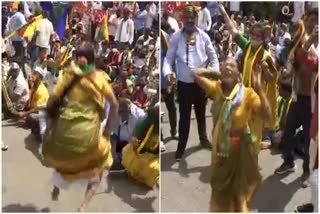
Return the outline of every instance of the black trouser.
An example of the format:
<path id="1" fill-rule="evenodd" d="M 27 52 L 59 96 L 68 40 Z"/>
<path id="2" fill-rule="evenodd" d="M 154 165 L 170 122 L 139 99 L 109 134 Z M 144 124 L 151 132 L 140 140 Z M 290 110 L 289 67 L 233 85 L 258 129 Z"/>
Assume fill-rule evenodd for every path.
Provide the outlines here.
<path id="1" fill-rule="evenodd" d="M 194 83 L 185 83 L 178 80 L 178 92 L 179 114 L 179 141 L 176 155 L 178 156 L 183 154 L 185 150 L 187 144 L 190 128 L 190 120 L 191 114 L 192 104 L 194 105 L 195 113 L 197 121 L 199 137 L 200 137 L 200 143 L 208 143 L 208 140 L 206 132 L 206 120 L 205 116 L 207 99 L 205 93 L 199 86 Z"/>
<path id="2" fill-rule="evenodd" d="M 130 49 L 130 43 L 128 42 L 118 42 L 117 47 L 118 45 L 118 49 L 125 50 L 126 49 Z"/>
<path id="3" fill-rule="evenodd" d="M 294 161 L 294 149 L 296 146 L 297 141 L 293 140 L 296 132 L 296 129 L 302 126 L 303 130 L 304 150 L 305 152 L 303 164 L 303 168 L 304 172 L 309 172 L 309 154 L 310 136 L 309 132 L 310 128 L 312 114 L 311 111 L 311 96 L 297 96 L 297 102 L 293 102 L 290 108 L 287 116 L 286 125 L 283 136 L 282 140 L 283 146 L 283 156 L 285 163 L 293 165 Z"/>
<path id="4" fill-rule="evenodd" d="M 40 123 L 39 125 L 39 113 L 31 113 L 27 118 L 27 122 L 31 129 L 31 134 L 33 134 L 41 143 Z"/>
<path id="5" fill-rule="evenodd" d="M 15 52 L 14 58 L 15 60 L 19 65 L 23 73 L 25 78 L 27 78 L 25 67 L 25 61 L 26 49 L 23 45 L 23 41 L 13 41 L 12 44 L 14 48 Z"/>
<path id="6" fill-rule="evenodd" d="M 109 44 L 113 44 L 114 42 L 115 37 L 111 35 L 109 35 Z"/>
<path id="7" fill-rule="evenodd" d="M 118 136 L 114 135 L 112 135 L 111 138 L 112 154 L 112 155 L 114 159 L 114 163 L 116 164 L 121 163 L 122 159 L 122 152 L 123 148 L 129 143 L 126 141 L 119 141 L 119 140 Z"/>
<path id="8" fill-rule="evenodd" d="M 133 48 L 134 47 L 136 43 L 140 36 L 144 35 L 144 28 L 137 30 L 135 30 L 134 40 L 132 46 L 133 44 Z"/>
<path id="9" fill-rule="evenodd" d="M 166 89 L 162 90 L 161 89 L 161 93 L 167 109 L 168 111 L 169 120 L 170 126 L 170 133 L 171 135 L 175 135 L 177 132 L 176 125 L 177 127 L 177 117 L 175 101 L 175 94 L 173 91 L 170 93 L 168 93 Z"/>
<path id="10" fill-rule="evenodd" d="M 13 41 L 12 44 L 14 48 L 15 52 L 15 53 L 14 57 L 17 58 L 21 58 L 21 59 L 25 57 L 25 47 L 23 45 L 23 41 Z"/>

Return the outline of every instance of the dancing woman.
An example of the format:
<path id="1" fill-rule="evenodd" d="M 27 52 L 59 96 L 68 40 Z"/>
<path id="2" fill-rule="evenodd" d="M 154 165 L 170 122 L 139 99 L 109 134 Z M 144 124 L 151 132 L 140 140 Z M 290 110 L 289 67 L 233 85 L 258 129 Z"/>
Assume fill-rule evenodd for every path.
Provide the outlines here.
<path id="1" fill-rule="evenodd" d="M 95 68 L 94 53 L 94 48 L 92 44 L 88 42 L 82 42 L 76 51 L 77 65 L 73 64 L 65 70 L 61 80 L 57 83 L 54 94 L 48 102 L 47 108 L 53 115 L 48 126 L 48 129 L 44 138 L 43 151 L 44 158 L 55 170 L 53 178 L 54 187 L 53 194 L 53 199 L 57 199 L 60 188 L 68 189 L 72 184 L 83 182 L 87 183 L 87 189 L 84 200 L 80 206 L 79 211 L 83 211 L 95 193 L 100 183 L 104 169 L 109 169 L 113 161 L 111 153 L 110 135 L 117 111 L 117 102 L 105 72 L 99 71 Z M 110 106 L 106 128 L 102 130 L 102 122 L 106 116 L 104 108 L 107 100 Z M 64 101 L 62 105 L 57 104 L 62 98 Z M 59 109 L 56 115 L 52 113 L 55 109 Z"/>
<path id="2" fill-rule="evenodd" d="M 246 87 L 241 83 L 241 79 L 236 60 L 232 58 L 227 58 L 222 67 L 221 75 L 216 72 L 216 80 L 211 80 L 205 77 L 205 73 L 195 72 L 195 82 L 206 91 L 210 98 L 214 100 L 215 106 L 218 110 L 216 115 L 213 116 L 217 118 L 213 131 L 212 173 L 211 184 L 212 190 L 210 208 L 210 212 L 248 212 L 250 202 L 255 191 L 261 182 L 261 177 L 259 171 L 253 146 L 254 137 L 248 125 L 249 119 L 253 113 L 260 116 L 260 120 L 265 120 L 270 119 L 271 115 L 270 105 L 262 88 L 257 73 L 253 85 L 254 89 Z"/>
<path id="3" fill-rule="evenodd" d="M 246 87 L 252 87 L 253 80 L 255 72 L 261 72 L 261 85 L 267 97 L 270 104 L 272 115 L 269 121 L 262 121 L 258 119 L 255 119 L 255 114 L 250 122 L 251 131 L 255 134 L 257 138 L 256 147 L 256 152 L 260 151 L 260 143 L 262 139 L 262 132 L 264 128 L 275 130 L 277 126 L 278 117 L 277 116 L 277 100 L 278 94 L 277 85 L 278 73 L 271 56 L 269 52 L 264 49 L 265 32 L 265 28 L 262 24 L 258 23 L 252 26 L 250 33 L 250 40 L 247 40 L 237 29 L 233 22 L 228 15 L 223 6 L 224 5 L 219 5 L 220 11 L 223 16 L 226 23 L 226 26 L 229 31 L 237 44 L 242 50 L 241 67 L 240 69 L 243 77 L 242 82 Z"/>

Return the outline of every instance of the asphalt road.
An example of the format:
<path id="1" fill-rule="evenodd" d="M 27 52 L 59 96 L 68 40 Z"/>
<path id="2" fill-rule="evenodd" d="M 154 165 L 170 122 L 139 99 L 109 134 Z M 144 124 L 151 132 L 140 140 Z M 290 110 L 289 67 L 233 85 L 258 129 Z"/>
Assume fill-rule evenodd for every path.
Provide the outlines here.
<path id="1" fill-rule="evenodd" d="M 209 201 L 211 192 L 210 181 L 210 170 L 211 152 L 200 147 L 196 121 L 193 112 L 188 143 L 186 152 L 183 160 L 178 163 L 175 160 L 175 153 L 178 142 L 169 138 L 170 134 L 170 126 L 168 122 L 168 115 L 164 104 L 162 103 L 162 109 L 165 113 L 162 125 L 163 134 L 165 139 L 166 151 L 161 156 L 161 212 L 207 212 L 209 207 Z M 281 154 L 274 154 L 269 150 L 263 150 L 259 155 L 259 163 L 264 181 L 262 185 L 258 190 L 254 198 L 251 208 L 251 212 L 293 212 L 296 206 L 310 201 L 311 195 L 310 188 L 301 189 L 301 180 L 299 179 L 302 174 L 302 159 L 296 160 L 297 168 L 296 172 L 285 176 L 274 175 L 274 170 L 282 163 Z M 212 119 L 208 105 L 207 112 L 207 133 L 211 141 Z"/>
<path id="2" fill-rule="evenodd" d="M 37 144 L 32 141 L 29 135 L 30 131 L 19 127 L 19 124 L 12 120 L 2 121 L 2 141 L 9 145 L 9 150 L 2 153 L 2 212 L 76 212 L 84 196 L 85 191 L 85 187 L 81 190 L 61 191 L 59 201 L 51 201 L 52 182 L 51 181 L 52 170 L 42 164 Z M 89 205 L 86 211 L 91 212 L 157 212 L 159 209 L 159 189 L 151 190 L 133 181 L 127 177 L 126 173 L 113 173 L 103 178 L 103 182 L 98 191 Z"/>

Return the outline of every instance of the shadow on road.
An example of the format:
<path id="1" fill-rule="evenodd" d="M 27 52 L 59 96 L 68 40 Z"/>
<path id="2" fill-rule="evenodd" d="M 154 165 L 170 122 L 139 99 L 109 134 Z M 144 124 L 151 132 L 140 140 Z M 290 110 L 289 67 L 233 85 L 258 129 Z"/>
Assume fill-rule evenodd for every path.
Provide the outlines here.
<path id="1" fill-rule="evenodd" d="M 166 119 L 161 120 L 161 124 L 169 124 L 169 120 L 167 116 Z M 191 115 L 190 120 L 191 121 L 197 120 L 196 119 L 196 117 Z M 206 115 L 205 117 L 206 119 L 211 118 L 212 118 L 212 115 Z M 179 121 L 179 117 L 177 117 L 178 120 L 176 121 Z M 179 113 L 178 111 L 177 113 Z"/>
<path id="2" fill-rule="evenodd" d="M 172 168 L 172 166 L 176 163 L 175 156 L 175 152 L 171 152 L 163 153 L 161 155 L 161 171 L 175 171 L 179 173 L 182 177 L 189 177 L 189 174 L 194 173 L 199 173 L 200 171 L 200 175 L 199 180 L 204 183 L 209 183 L 211 173 L 210 166 L 202 166 L 198 167 L 188 168 L 188 164 L 186 160 L 187 157 L 192 154 L 204 148 L 200 145 L 198 146 L 191 147 L 187 149 L 186 148 L 183 158 L 179 163 L 179 165 L 177 169 Z"/>
<path id="3" fill-rule="evenodd" d="M 112 173 L 114 174 L 109 174 L 106 179 L 107 185 L 107 189 L 104 193 L 108 193 L 112 192 L 122 199 L 124 203 L 126 203 L 137 210 L 134 212 L 158 212 L 158 210 L 154 210 L 152 206 L 153 201 L 157 198 L 159 197 L 155 195 L 150 197 L 146 197 L 147 194 L 151 191 L 156 192 L 156 191 L 146 187 L 145 186 L 134 181 L 129 179 L 127 175 L 124 173 Z M 129 186 L 128 184 L 129 181 Z M 123 188 L 126 187 L 128 188 Z"/>
<path id="4" fill-rule="evenodd" d="M 48 208 L 43 208 L 39 210 L 34 205 L 30 204 L 23 205 L 19 204 L 11 204 L 2 208 L 2 212 L 48 212 L 51 210 Z"/>
<path id="5" fill-rule="evenodd" d="M 25 144 L 25 148 L 28 150 L 40 161 L 42 165 L 47 167 L 48 165 L 44 162 L 40 153 L 39 152 L 40 144 L 39 142 L 35 142 L 35 141 L 32 136 L 32 134 L 30 134 L 25 138 L 24 142 Z"/>
<path id="6" fill-rule="evenodd" d="M 176 140 L 171 137 L 167 137 L 163 139 L 164 144 L 166 144 L 171 141 Z"/>
<path id="7" fill-rule="evenodd" d="M 26 125 L 25 121 L 23 119 L 15 118 L 10 117 L 10 118 L 2 120 L 2 127 L 15 127 L 25 129 L 29 129 Z M 3 123 L 6 122 L 5 124 Z"/>
<path id="8" fill-rule="evenodd" d="M 290 201 L 293 196 L 301 187 L 301 182 L 300 177 L 290 183 L 287 184 L 280 180 L 284 178 L 288 175 L 280 175 L 274 174 L 265 179 L 260 187 L 257 191 L 254 197 L 251 208 L 254 210 L 257 210 L 257 212 L 285 212 L 285 207 Z"/>

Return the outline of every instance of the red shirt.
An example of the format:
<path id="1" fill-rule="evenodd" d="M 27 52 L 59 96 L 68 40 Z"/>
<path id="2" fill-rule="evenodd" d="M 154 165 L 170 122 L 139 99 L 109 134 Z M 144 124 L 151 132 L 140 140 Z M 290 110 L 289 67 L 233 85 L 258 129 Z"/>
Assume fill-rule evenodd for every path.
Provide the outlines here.
<path id="1" fill-rule="evenodd" d="M 146 105 L 147 99 L 147 95 L 145 93 L 143 89 L 141 89 L 137 91 L 136 92 L 134 96 L 134 103 L 140 107 L 144 107 L 145 103 Z"/>
<path id="2" fill-rule="evenodd" d="M 118 51 L 111 51 L 108 55 L 106 59 L 106 64 L 107 62 L 108 66 L 116 66 L 118 63 L 119 58 L 120 54 L 121 53 L 117 50 Z"/>
<path id="3" fill-rule="evenodd" d="M 307 66 L 311 72 L 317 72 L 318 70 L 318 57 L 313 54 L 308 52 L 301 48 L 297 50 L 296 56 L 297 62 L 303 64 Z"/>

